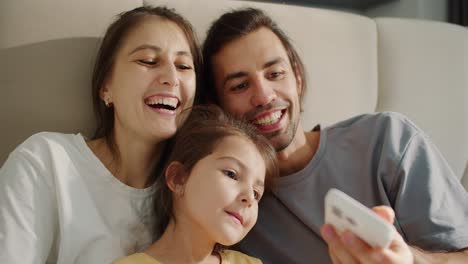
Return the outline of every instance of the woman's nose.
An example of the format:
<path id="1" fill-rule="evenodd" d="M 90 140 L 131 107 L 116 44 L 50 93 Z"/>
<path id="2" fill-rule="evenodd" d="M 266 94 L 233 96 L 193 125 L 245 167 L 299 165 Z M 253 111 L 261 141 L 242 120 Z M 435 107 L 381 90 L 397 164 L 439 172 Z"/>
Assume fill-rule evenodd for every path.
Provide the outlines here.
<path id="1" fill-rule="evenodd" d="M 167 63 L 163 65 L 160 69 L 161 69 L 158 74 L 158 82 L 162 85 L 168 86 L 170 87 L 174 87 L 178 86 L 178 82 L 179 82 L 177 74 L 177 70 L 174 64 Z"/>

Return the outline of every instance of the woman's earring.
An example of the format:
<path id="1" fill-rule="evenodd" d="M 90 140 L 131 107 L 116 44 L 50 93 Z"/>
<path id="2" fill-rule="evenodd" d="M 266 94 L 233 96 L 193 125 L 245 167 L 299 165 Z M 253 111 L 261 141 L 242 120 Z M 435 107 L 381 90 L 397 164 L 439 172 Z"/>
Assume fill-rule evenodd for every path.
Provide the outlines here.
<path id="1" fill-rule="evenodd" d="M 106 104 L 106 107 L 110 108 L 112 105 L 112 103 L 111 103 L 109 98 L 107 96 L 104 100 L 105 106 Z"/>

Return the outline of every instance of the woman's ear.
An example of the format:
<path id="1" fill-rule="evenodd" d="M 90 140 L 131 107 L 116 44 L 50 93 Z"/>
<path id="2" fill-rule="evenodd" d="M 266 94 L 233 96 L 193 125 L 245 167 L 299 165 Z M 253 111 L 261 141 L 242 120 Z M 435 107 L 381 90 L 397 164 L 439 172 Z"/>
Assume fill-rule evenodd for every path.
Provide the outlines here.
<path id="1" fill-rule="evenodd" d="M 186 178 L 186 172 L 184 167 L 183 164 L 177 161 L 172 161 L 167 167 L 165 173 L 166 184 L 171 191 L 176 194 L 182 194 Z"/>
<path id="2" fill-rule="evenodd" d="M 109 81 L 107 80 L 105 80 L 102 85 L 102 86 L 99 91 L 99 95 L 101 99 L 105 104 L 108 107 L 113 104 L 112 92 L 110 88 L 109 90 Z"/>

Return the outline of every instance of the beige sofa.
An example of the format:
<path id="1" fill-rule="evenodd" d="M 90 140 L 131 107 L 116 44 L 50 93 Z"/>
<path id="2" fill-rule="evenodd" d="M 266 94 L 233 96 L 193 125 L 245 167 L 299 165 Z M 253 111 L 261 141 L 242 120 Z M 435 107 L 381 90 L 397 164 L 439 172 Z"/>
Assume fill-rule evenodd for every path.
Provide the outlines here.
<path id="1" fill-rule="evenodd" d="M 303 118 L 306 129 L 317 123 L 326 125 L 357 114 L 378 111 L 396 111 L 406 114 L 431 137 L 451 165 L 456 175 L 468 186 L 468 40 L 468 29 L 445 23 L 417 20 L 390 18 L 371 19 L 360 15 L 315 8 L 230 0 L 102 0 L 98 1 L 88 0 L 75 1 L 69 0 L 4 0 L 0 5 L 0 87 L 1 91 L 0 120 L 2 127 L 0 141 L 0 165 L 11 150 L 30 135 L 40 131 L 58 131 L 91 135 L 94 125 L 90 96 L 90 75 L 96 50 L 106 27 L 117 13 L 145 4 L 157 5 L 162 4 L 175 8 L 193 22 L 202 40 L 209 24 L 217 16 L 233 7 L 246 6 L 256 6 L 264 9 L 271 14 L 290 36 L 301 54 L 307 67 L 309 87 L 305 103 Z"/>

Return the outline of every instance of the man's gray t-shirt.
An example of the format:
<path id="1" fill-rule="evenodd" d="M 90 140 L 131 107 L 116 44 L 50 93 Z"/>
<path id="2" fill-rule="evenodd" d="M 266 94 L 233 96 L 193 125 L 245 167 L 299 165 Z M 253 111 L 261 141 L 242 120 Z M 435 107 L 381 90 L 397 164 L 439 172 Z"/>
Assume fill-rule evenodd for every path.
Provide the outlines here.
<path id="1" fill-rule="evenodd" d="M 395 226 L 408 244 L 427 250 L 455 250 L 468 247 L 468 195 L 440 153 L 423 132 L 404 116 L 394 113 L 381 113 L 358 116 L 336 124 L 321 131 L 319 147 L 314 157 L 304 169 L 294 174 L 279 178 L 275 181 L 276 187 L 273 194 L 265 194 L 260 203 L 258 222 L 253 229 L 239 245 L 240 250 L 248 254 L 261 258 L 264 263 L 331 263 L 326 243 L 322 240 L 319 230 L 324 222 L 324 196 L 330 188 L 340 189 L 367 206 L 390 205 L 395 211 Z"/>

